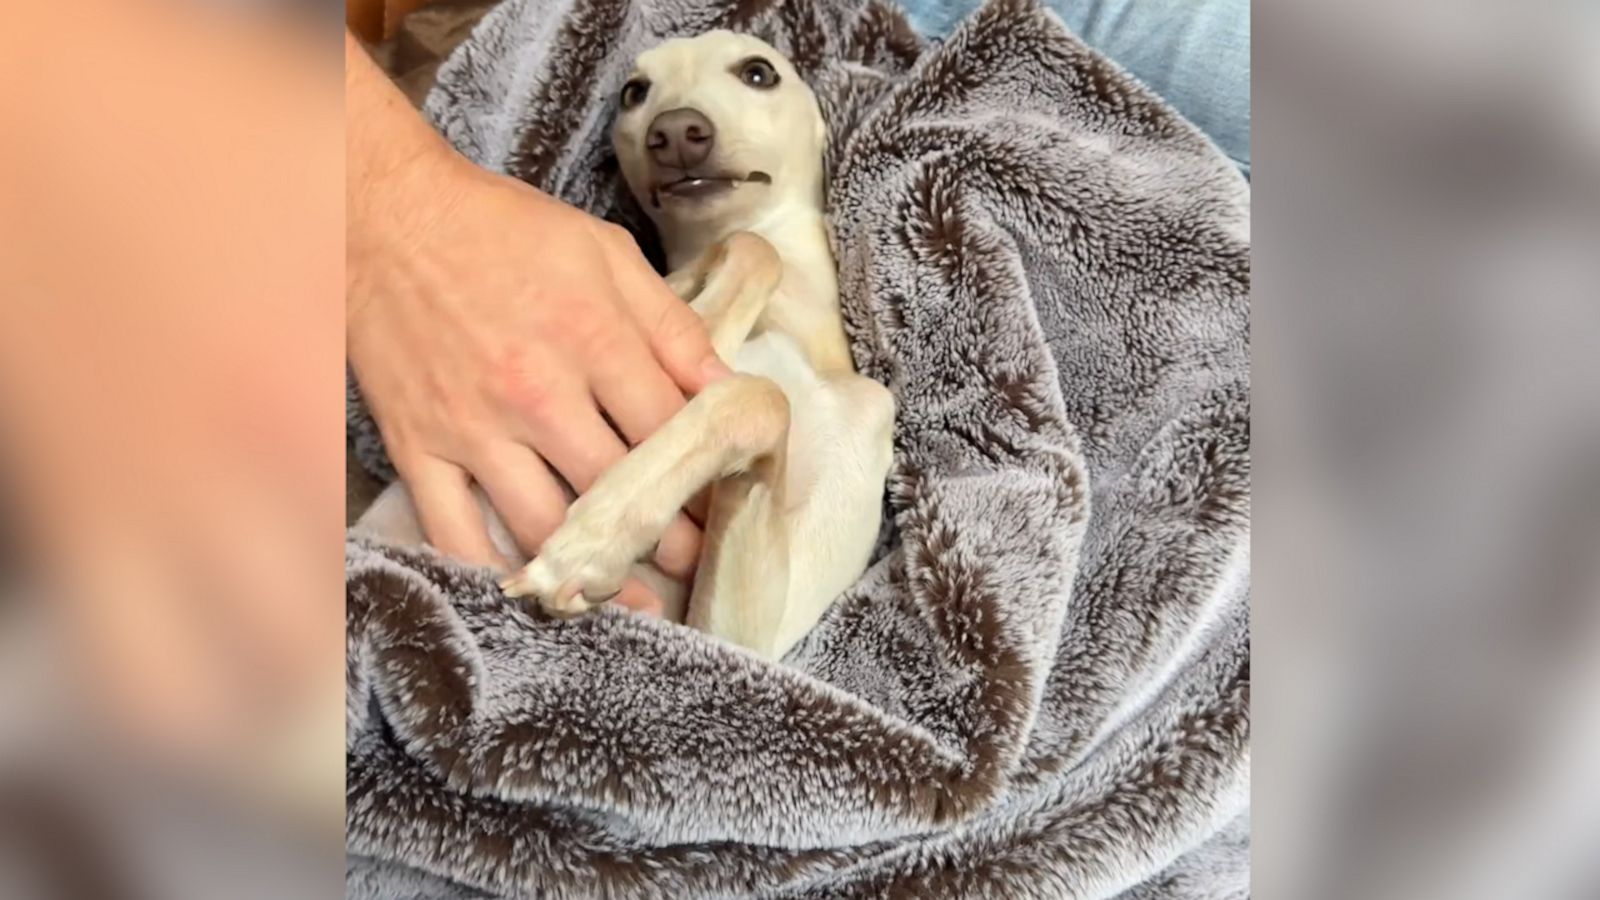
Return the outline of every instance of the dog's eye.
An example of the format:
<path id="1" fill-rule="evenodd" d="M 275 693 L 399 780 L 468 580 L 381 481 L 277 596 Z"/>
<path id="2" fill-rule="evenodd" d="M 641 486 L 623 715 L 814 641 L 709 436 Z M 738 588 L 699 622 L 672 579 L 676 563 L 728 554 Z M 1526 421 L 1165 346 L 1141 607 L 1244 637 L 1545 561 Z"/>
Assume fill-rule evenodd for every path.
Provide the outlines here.
<path id="1" fill-rule="evenodd" d="M 626 83 L 621 90 L 620 99 L 621 108 L 625 110 L 631 109 L 643 102 L 647 95 L 650 85 L 649 81 L 643 78 L 634 78 Z"/>
<path id="2" fill-rule="evenodd" d="M 741 63 L 737 70 L 738 76 L 743 83 L 751 87 L 762 89 L 769 89 L 776 86 L 780 80 L 779 75 L 773 66 L 765 59 L 758 57 L 753 57 Z"/>

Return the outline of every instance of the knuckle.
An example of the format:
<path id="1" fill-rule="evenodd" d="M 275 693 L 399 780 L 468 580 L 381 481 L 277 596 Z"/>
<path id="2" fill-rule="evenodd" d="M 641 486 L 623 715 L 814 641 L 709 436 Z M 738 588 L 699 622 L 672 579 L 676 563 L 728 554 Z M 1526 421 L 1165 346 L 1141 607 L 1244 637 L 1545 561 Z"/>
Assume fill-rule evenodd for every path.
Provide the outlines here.
<path id="1" fill-rule="evenodd" d="M 569 305 L 570 314 L 559 326 L 560 340 L 567 345 L 586 351 L 615 340 L 619 332 L 623 331 L 624 322 L 611 287 L 607 285 L 597 287 L 588 297 Z"/>
<path id="2" fill-rule="evenodd" d="M 444 431 L 457 436 L 476 432 L 485 426 L 487 416 L 480 400 L 465 394 L 453 392 L 439 397 L 436 413 L 438 419 L 433 431 Z"/>
<path id="3" fill-rule="evenodd" d="M 663 313 L 654 330 L 655 337 L 662 342 L 689 351 L 697 351 L 709 347 L 709 340 L 701 320 L 685 307 L 669 307 Z"/>
<path id="4" fill-rule="evenodd" d="M 504 436 L 487 427 L 475 425 L 463 429 L 459 436 L 456 456 L 459 460 L 459 464 L 470 473 L 475 481 L 484 482 L 486 476 L 491 476 L 496 473 L 499 467 L 498 459 L 504 440 Z"/>
<path id="5" fill-rule="evenodd" d="M 558 393 L 552 384 L 534 381 L 521 383 L 506 397 L 512 409 L 522 417 L 542 421 L 556 416 L 559 403 Z"/>
<path id="6" fill-rule="evenodd" d="M 556 413 L 562 392 L 559 382 L 542 362 L 525 349 L 516 348 L 505 351 L 496 361 L 493 367 L 493 391 L 500 403 L 518 416 L 542 420 Z"/>
<path id="7" fill-rule="evenodd" d="M 402 482 L 412 484 L 422 475 L 431 459 L 430 455 L 419 450 L 412 444 L 399 444 L 391 442 L 387 448 L 391 463 Z"/>
<path id="8" fill-rule="evenodd" d="M 588 334 L 584 345 L 589 356 L 593 360 L 599 362 L 623 357 L 639 343 L 638 336 L 623 328 L 595 328 Z"/>
<path id="9" fill-rule="evenodd" d="M 624 250 L 633 248 L 635 244 L 633 236 L 624 226 L 608 221 L 603 220 L 598 223 L 596 234 L 599 241 L 615 250 Z"/>

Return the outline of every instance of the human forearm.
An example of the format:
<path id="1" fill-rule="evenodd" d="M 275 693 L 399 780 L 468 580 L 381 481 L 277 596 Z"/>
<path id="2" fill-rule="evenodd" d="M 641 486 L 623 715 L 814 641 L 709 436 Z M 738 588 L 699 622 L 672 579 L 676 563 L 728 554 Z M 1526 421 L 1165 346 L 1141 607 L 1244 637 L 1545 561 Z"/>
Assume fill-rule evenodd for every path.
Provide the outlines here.
<path id="1" fill-rule="evenodd" d="M 457 209 L 461 184 L 472 174 L 469 165 L 429 126 L 369 56 L 354 34 L 345 32 L 347 283 L 347 328 L 359 327 L 358 312 L 371 295 L 372 268 L 386 260 L 407 259 L 417 248 L 429 227 Z"/>
<path id="2" fill-rule="evenodd" d="M 347 199 L 359 211 L 365 211 L 382 198 L 380 188 L 393 183 L 420 162 L 429 162 L 447 153 L 449 149 L 443 140 L 421 117 L 372 59 L 355 35 L 346 30 L 344 37 Z"/>

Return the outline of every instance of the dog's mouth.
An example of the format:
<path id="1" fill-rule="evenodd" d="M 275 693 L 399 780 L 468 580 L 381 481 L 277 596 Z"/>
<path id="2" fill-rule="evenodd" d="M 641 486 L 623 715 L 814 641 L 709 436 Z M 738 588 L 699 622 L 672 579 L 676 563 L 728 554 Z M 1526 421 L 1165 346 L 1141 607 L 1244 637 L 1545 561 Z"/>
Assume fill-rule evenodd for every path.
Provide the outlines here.
<path id="1" fill-rule="evenodd" d="M 772 180 L 768 173 L 753 171 L 744 176 L 724 175 L 702 175 L 687 173 L 676 179 L 658 182 L 652 189 L 652 199 L 655 206 L 659 207 L 663 197 L 694 200 L 717 196 L 730 191 L 742 184 L 770 184 Z"/>

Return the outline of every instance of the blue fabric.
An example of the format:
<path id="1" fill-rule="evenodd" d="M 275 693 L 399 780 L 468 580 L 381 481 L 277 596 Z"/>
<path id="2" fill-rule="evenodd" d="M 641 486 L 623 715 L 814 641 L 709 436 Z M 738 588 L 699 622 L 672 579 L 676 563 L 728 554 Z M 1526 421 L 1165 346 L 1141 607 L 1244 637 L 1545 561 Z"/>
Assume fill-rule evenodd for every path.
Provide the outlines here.
<path id="1" fill-rule="evenodd" d="M 1121 65 L 1173 105 L 1206 134 L 1249 176 L 1250 170 L 1250 0 L 1043 0 L 1080 38 Z M 914 25 L 926 36 L 941 37 L 980 5 L 982 0 L 901 0 Z"/>

